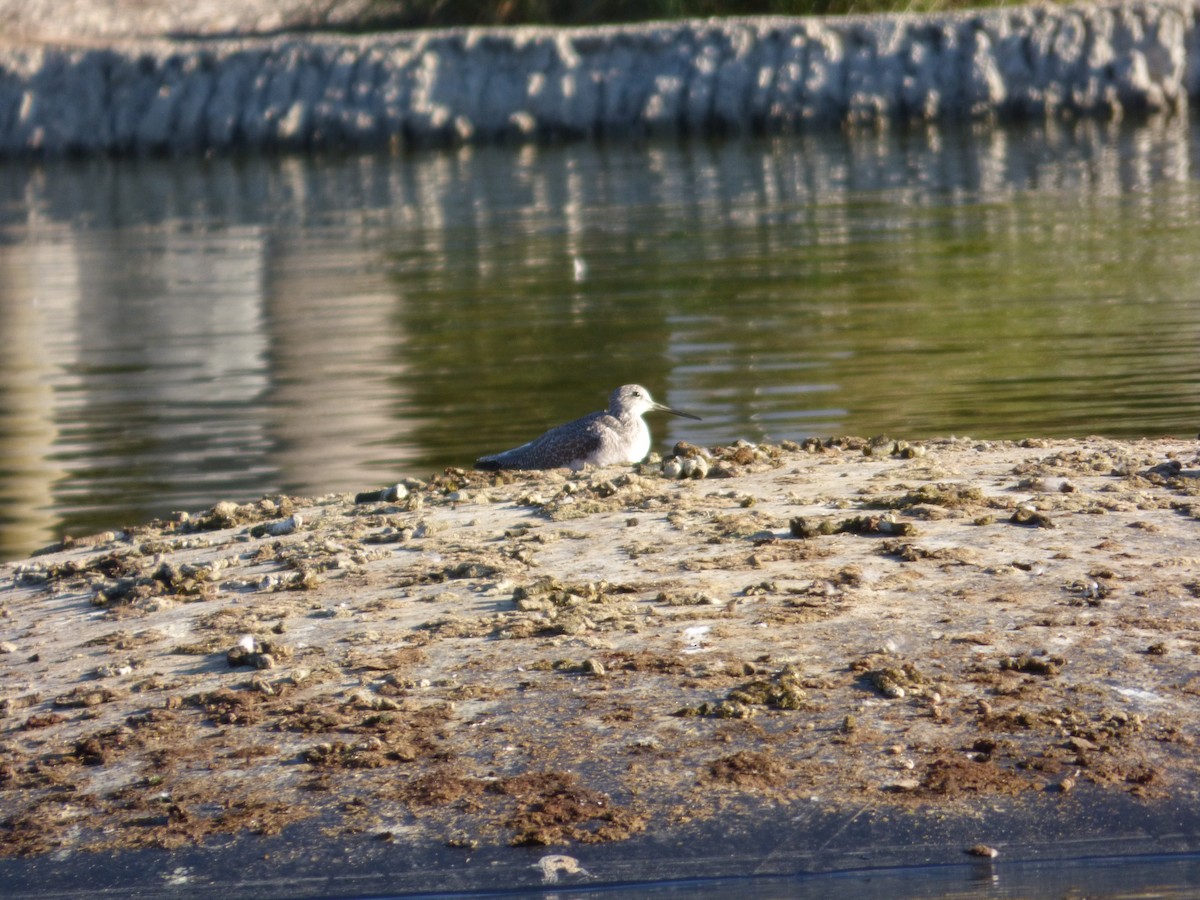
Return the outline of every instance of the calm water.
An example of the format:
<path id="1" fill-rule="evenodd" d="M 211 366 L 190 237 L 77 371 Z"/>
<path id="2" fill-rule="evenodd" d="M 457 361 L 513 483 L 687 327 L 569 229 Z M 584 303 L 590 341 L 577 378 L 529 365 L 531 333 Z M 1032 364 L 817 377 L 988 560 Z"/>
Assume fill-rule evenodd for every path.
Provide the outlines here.
<path id="1" fill-rule="evenodd" d="M 638 145 L 474 149 L 410 156 L 100 162 L 0 167 L 0 555 L 16 556 L 57 538 L 279 490 L 309 494 L 364 489 L 458 465 L 533 437 L 547 426 L 601 407 L 612 386 L 634 380 L 705 421 L 655 418 L 658 443 L 753 441 L 848 433 L 914 438 L 955 433 L 978 437 L 1195 435 L 1200 425 L 1200 132 L 1193 121 L 1177 120 L 1138 128 L 1093 123 L 1017 130 L 936 130 L 849 139 L 840 135 Z"/>

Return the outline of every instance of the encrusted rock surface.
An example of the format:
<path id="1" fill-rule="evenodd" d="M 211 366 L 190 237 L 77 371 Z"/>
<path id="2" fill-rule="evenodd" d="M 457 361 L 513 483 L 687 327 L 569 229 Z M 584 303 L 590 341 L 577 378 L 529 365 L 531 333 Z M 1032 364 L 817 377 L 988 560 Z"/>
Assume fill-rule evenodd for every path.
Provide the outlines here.
<path id="1" fill-rule="evenodd" d="M 1187 849 L 1200 789 L 1195 743 L 1200 734 L 1200 465 L 1194 443 L 1167 441 L 894 442 L 845 440 L 698 450 L 710 463 L 706 478 L 664 478 L 660 466 L 494 476 L 454 470 L 394 493 L 220 504 L 202 513 L 103 536 L 0 568 L 0 890 L 11 896 L 24 870 L 158 849 L 138 870 L 177 866 L 171 853 L 242 839 L 255 866 L 293 867 L 336 851 L 330 872 L 404 871 L 406 889 L 444 889 L 429 869 L 483 878 L 490 867 L 534 886 L 549 874 L 596 881 L 646 877 L 637 860 L 674 860 L 687 876 L 951 861 L 984 845 L 1012 857 L 1095 853 L 1109 839 L 1122 851 Z M 217 865 L 190 877 L 208 885 L 232 876 Z"/>
<path id="2" fill-rule="evenodd" d="M 128 4 L 73 3 L 57 19 L 47 4 L 0 3 L 0 22 L 9 22 L 8 39 L 0 48 L 0 156 L 118 153 L 191 153 L 236 149 L 404 146 L 478 141 L 784 130 L 829 126 L 874 127 L 892 122 L 1084 115 L 1118 116 L 1177 110 L 1200 85 L 1194 0 L 1103 5 L 1018 7 L 931 16 L 898 14 L 865 17 L 725 19 L 592 28 L 470 29 L 361 35 L 273 33 L 311 21 L 300 2 L 268 12 L 251 5 L 240 15 L 196 6 L 191 15 L 162 2 L 134 14 Z M 353 4 L 333 4 L 326 18 L 334 24 L 353 17 Z M 101 12 L 129 25 L 105 28 Z"/>

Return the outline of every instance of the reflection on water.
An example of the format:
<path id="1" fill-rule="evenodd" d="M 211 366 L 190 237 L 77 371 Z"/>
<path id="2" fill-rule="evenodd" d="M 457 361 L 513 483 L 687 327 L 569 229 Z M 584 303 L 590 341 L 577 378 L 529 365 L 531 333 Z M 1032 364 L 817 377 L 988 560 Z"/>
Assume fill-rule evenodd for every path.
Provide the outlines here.
<path id="1" fill-rule="evenodd" d="M 680 438 L 709 444 L 850 432 L 915 437 L 953 433 L 984 437 L 1194 434 L 1200 358 L 1200 198 L 1196 123 L 1178 119 L 1137 128 L 1097 123 L 1012 130 L 930 130 L 848 138 L 840 135 L 616 146 L 475 148 L 403 158 L 363 157 L 97 162 L 5 167 L 0 193 L 0 555 L 12 557 L 53 539 L 266 492 L 354 490 L 471 461 L 601 405 L 613 385 L 639 380 L 666 403 L 700 414 L 704 422 L 654 418 L 660 446 Z"/>

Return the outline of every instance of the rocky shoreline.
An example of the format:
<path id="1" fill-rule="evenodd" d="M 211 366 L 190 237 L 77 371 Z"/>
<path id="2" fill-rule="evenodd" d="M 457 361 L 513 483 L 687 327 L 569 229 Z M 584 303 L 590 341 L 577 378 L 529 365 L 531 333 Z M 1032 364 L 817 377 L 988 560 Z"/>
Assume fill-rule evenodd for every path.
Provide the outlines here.
<path id="1" fill-rule="evenodd" d="M 1192 441 L 888 442 L 848 438 L 777 446 L 677 447 L 678 460 L 587 472 L 488 475 L 456 470 L 353 497 L 267 498 L 108 534 L 0 567 L 0 893 L 25 897 L 91 867 L 120 887 L 178 877 L 178 890 L 217 890 L 249 877 L 293 897 L 363 887 L 415 890 L 527 885 L 689 877 L 1117 853 L 1196 851 L 1200 669 L 1200 461 Z"/>
<path id="2" fill-rule="evenodd" d="M 944 120 L 1146 115 L 1178 111 L 1200 88 L 1200 53 L 1195 0 L 1021 7 L 931 16 L 730 19 L 571 29 L 529 28 L 399 32 L 352 36 L 318 33 L 257 35 L 302 20 L 300 14 L 226 16 L 173 11 L 186 37 L 163 36 L 171 16 L 150 16 L 145 28 L 89 25 L 103 5 L 75 2 L 60 25 L 46 7 L 9 2 L 0 6 L 9 37 L 0 48 L 0 157 L 362 148 L 656 135 L 791 131 L 814 127 L 870 127 Z"/>

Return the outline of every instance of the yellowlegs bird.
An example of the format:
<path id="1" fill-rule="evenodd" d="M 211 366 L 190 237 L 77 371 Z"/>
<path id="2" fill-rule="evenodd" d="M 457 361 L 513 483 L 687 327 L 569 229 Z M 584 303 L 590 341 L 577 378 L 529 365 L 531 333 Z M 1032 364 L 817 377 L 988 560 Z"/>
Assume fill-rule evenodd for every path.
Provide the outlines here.
<path id="1" fill-rule="evenodd" d="M 479 458 L 474 467 L 484 470 L 569 468 L 577 471 L 586 465 L 601 466 L 623 463 L 635 463 L 646 457 L 651 447 L 651 435 L 642 417 L 646 412 L 657 410 L 696 420 L 700 417 L 668 407 L 653 400 L 646 388 L 636 385 L 623 385 L 612 392 L 607 411 L 598 411 L 552 429 L 533 441 L 504 452 Z"/>

